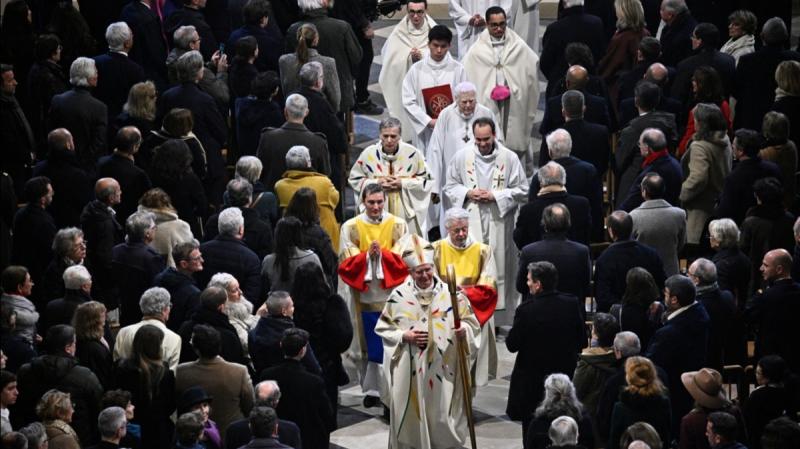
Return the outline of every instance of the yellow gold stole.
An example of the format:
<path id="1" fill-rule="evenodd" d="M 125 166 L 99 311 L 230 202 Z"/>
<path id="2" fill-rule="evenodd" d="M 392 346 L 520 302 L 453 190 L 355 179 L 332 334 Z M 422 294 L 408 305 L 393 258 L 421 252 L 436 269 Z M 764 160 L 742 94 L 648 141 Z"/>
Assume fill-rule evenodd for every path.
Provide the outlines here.
<path id="1" fill-rule="evenodd" d="M 382 249 L 391 250 L 393 243 L 393 229 L 395 222 L 394 216 L 389 216 L 378 224 L 373 224 L 366 222 L 359 217 L 356 221 L 356 228 L 358 232 L 359 240 L 359 250 L 362 252 L 367 252 L 372 241 L 378 241 Z"/>

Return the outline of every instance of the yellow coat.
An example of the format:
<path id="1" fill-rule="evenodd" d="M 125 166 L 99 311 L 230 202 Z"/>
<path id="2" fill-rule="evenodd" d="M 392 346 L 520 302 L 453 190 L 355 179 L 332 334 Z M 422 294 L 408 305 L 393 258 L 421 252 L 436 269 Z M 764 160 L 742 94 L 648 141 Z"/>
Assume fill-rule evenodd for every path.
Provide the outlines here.
<path id="1" fill-rule="evenodd" d="M 329 235 L 335 248 L 339 248 L 339 239 L 340 227 L 335 218 L 334 210 L 340 200 L 340 195 L 331 181 L 327 176 L 313 171 L 293 170 L 287 170 L 275 185 L 274 189 L 279 201 L 279 207 L 285 209 L 296 191 L 303 187 L 308 187 L 315 191 L 320 211 L 320 225 Z"/>

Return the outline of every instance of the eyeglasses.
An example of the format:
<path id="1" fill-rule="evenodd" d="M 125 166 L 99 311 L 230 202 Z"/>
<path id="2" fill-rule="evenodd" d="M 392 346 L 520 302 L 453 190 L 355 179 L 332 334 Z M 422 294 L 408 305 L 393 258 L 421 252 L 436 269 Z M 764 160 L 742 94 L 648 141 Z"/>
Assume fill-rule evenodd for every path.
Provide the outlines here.
<path id="1" fill-rule="evenodd" d="M 507 26 L 507 22 L 505 21 L 501 22 L 490 22 L 488 23 L 488 27 L 493 28 L 504 28 Z"/>

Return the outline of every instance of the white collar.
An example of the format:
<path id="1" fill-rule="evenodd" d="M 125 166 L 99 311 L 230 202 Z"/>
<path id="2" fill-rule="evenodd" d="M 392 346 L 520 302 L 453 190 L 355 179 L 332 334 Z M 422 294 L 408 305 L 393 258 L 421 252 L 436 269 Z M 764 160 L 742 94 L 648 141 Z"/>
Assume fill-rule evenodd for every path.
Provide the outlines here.
<path id="1" fill-rule="evenodd" d="M 694 302 L 686 306 L 684 306 L 676 310 L 667 317 L 667 321 L 671 320 L 691 307 L 697 304 L 697 301 L 694 301 Z"/>

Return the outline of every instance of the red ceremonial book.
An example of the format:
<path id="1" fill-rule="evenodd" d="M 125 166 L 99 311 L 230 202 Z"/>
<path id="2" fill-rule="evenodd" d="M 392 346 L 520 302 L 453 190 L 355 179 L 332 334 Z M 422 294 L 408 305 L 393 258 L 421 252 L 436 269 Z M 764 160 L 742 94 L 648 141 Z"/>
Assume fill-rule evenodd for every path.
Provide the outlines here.
<path id="1" fill-rule="evenodd" d="M 453 98 L 451 88 L 449 84 L 445 84 L 423 89 L 422 90 L 423 97 L 427 114 L 436 120 L 439 114 L 444 108 L 453 103 Z"/>

